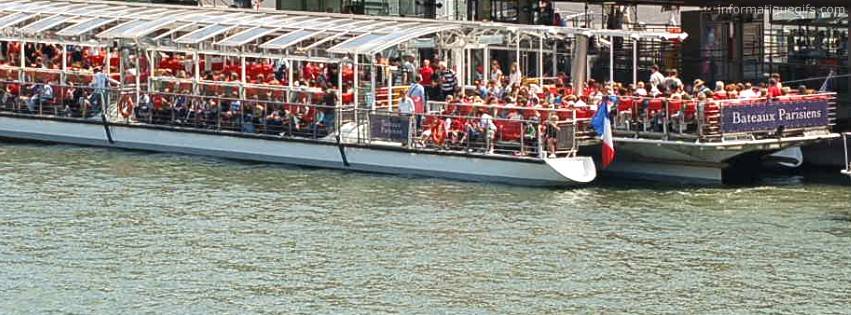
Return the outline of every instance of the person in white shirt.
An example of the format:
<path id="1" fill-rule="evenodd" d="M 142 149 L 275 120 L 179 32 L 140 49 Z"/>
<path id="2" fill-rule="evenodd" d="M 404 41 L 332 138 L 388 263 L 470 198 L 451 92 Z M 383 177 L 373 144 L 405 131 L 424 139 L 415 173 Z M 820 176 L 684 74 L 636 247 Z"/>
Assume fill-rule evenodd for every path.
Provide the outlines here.
<path id="1" fill-rule="evenodd" d="M 651 87 L 652 88 L 657 87 L 665 81 L 665 77 L 659 70 L 659 66 L 657 65 L 653 65 L 651 69 L 651 75 L 648 81 L 650 83 Z"/>
<path id="2" fill-rule="evenodd" d="M 486 153 L 491 154 L 494 152 L 494 141 L 495 135 L 497 128 L 493 121 L 493 117 L 486 112 L 480 116 L 479 127 L 479 133 L 485 137 L 486 147 Z"/>
<path id="3" fill-rule="evenodd" d="M 753 90 L 753 87 L 751 83 L 746 83 L 740 93 L 738 97 L 740 99 L 758 98 L 759 94 Z"/>
<path id="4" fill-rule="evenodd" d="M 645 88 L 645 83 L 640 81 L 636 84 L 635 95 L 645 97 L 643 96 L 647 96 L 648 93 L 646 89 Z"/>
<path id="5" fill-rule="evenodd" d="M 519 68 L 518 64 L 515 62 L 513 62 L 510 67 L 509 83 L 508 86 L 512 89 L 515 85 L 519 86 L 522 82 L 522 73 Z"/>
<path id="6" fill-rule="evenodd" d="M 669 75 L 665 79 L 663 83 L 666 91 L 662 91 L 668 93 L 673 93 L 678 87 L 683 87 L 683 83 L 678 77 L 678 71 L 675 69 L 670 69 L 668 73 Z"/>
<path id="7" fill-rule="evenodd" d="M 413 100 L 410 96 L 406 95 L 398 105 L 399 109 L 399 113 L 406 115 L 410 115 L 413 114 L 415 107 L 414 101 Z"/>

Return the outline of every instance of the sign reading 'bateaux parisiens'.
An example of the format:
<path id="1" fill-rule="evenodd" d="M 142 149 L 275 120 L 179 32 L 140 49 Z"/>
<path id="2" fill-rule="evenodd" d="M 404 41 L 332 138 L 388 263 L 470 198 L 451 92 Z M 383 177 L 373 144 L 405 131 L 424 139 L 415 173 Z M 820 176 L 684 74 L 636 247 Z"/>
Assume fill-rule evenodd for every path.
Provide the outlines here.
<path id="1" fill-rule="evenodd" d="M 722 131 L 728 133 L 762 131 L 772 131 L 781 126 L 787 129 L 796 128 L 827 126 L 829 122 L 828 111 L 829 106 L 827 101 L 823 100 L 803 100 L 805 101 L 760 103 L 752 105 L 728 105 L 722 108 Z"/>
<path id="2" fill-rule="evenodd" d="M 369 119 L 370 121 L 370 136 L 373 138 L 402 142 L 407 141 L 410 125 L 408 116 L 400 116 L 396 114 L 387 115 L 375 114 L 371 114 Z"/>

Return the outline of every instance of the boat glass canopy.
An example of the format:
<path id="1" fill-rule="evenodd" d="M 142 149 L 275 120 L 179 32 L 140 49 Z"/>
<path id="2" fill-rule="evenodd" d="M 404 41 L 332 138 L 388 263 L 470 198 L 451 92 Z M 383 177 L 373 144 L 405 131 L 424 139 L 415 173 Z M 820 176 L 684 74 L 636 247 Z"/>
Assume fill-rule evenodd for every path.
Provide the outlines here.
<path id="1" fill-rule="evenodd" d="M 60 29 L 54 35 L 65 37 L 64 42 L 74 44 L 76 36 L 80 45 L 112 45 L 113 40 L 133 40 L 139 45 L 186 50 L 201 50 L 229 55 L 260 55 L 271 52 L 259 50 L 282 50 L 304 43 L 299 50 L 277 57 L 322 58 L 329 60 L 344 60 L 352 54 L 373 54 L 397 46 L 410 50 L 412 46 L 400 46 L 419 38 L 432 38 L 444 50 L 469 49 L 483 49 L 482 36 L 499 36 L 506 41 L 496 45 L 508 50 L 522 40 L 527 44 L 539 40 L 566 39 L 580 34 L 591 37 L 616 37 L 632 39 L 668 40 L 685 38 L 686 34 L 659 32 L 593 29 L 464 21 L 445 21 L 411 18 L 365 16 L 342 14 L 264 10 L 243 10 L 224 8 L 196 8 L 158 4 L 124 3 L 86 0 L 19 1 L 0 2 L 0 31 L 34 37 L 52 29 Z M 174 44 L 188 45 L 179 47 L 159 47 Z M 231 49 L 249 44 L 257 44 L 237 50 Z"/>

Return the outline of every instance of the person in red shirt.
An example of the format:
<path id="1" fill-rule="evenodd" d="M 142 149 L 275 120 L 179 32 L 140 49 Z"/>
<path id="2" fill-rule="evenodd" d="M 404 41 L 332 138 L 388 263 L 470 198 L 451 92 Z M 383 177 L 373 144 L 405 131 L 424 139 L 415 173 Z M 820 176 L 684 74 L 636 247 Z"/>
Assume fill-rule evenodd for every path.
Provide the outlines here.
<path id="1" fill-rule="evenodd" d="M 783 95 L 782 91 L 778 84 L 777 80 L 773 79 L 772 78 L 769 82 L 768 93 L 768 97 L 771 98 L 775 98 Z"/>
<path id="2" fill-rule="evenodd" d="M 433 68 L 430 65 L 430 60 L 426 59 L 423 62 L 422 66 L 420 69 L 420 74 L 422 78 L 421 79 L 420 84 L 427 88 L 431 86 L 432 84 L 432 79 L 434 72 Z"/>

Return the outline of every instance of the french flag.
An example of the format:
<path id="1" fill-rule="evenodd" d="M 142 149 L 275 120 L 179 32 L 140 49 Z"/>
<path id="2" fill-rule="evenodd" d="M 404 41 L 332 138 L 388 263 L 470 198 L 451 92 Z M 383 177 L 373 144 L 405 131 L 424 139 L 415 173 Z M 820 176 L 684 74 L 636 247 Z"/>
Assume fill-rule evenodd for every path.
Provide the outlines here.
<path id="1" fill-rule="evenodd" d="M 609 116 L 609 104 L 614 102 L 608 98 L 603 100 L 599 106 L 597 111 L 591 121 L 592 127 L 598 135 L 602 141 L 602 164 L 604 168 L 608 167 L 614 159 L 615 153 L 611 123 Z"/>

